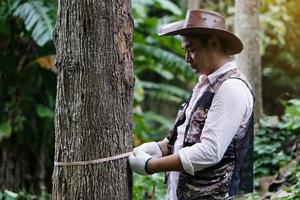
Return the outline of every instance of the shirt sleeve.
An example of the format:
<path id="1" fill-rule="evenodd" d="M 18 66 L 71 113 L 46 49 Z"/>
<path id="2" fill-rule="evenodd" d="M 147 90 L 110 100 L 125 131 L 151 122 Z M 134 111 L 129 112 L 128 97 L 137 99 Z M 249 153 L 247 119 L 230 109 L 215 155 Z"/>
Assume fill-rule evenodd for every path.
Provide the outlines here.
<path id="1" fill-rule="evenodd" d="M 229 79 L 222 84 L 213 99 L 212 104 L 208 112 L 204 127 L 200 139 L 201 142 L 189 147 L 182 148 L 179 152 L 179 156 L 184 169 L 188 174 L 194 175 L 194 171 L 199 171 L 215 164 L 220 161 L 232 140 L 234 136 L 238 131 L 241 126 L 245 128 L 253 109 L 253 99 L 251 93 L 245 84 L 241 80 L 235 79 Z"/>

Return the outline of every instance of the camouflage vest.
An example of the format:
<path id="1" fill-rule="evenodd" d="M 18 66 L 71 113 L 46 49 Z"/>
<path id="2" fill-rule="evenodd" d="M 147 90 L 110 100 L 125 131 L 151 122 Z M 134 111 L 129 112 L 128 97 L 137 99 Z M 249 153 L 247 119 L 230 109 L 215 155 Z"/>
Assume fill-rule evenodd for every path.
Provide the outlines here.
<path id="1" fill-rule="evenodd" d="M 200 171 L 196 172 L 194 176 L 183 172 L 180 174 L 177 192 L 178 199 L 183 200 L 206 199 L 204 200 L 215 199 L 220 199 L 224 200 L 236 195 L 245 194 L 253 191 L 253 117 L 253 112 L 245 131 L 242 135 L 236 134 L 233 139 L 220 162 L 217 164 Z M 188 124 L 185 131 L 183 147 L 190 146 L 200 141 L 202 130 L 215 93 L 216 93 L 223 82 L 229 79 L 239 79 L 245 83 L 254 97 L 251 87 L 247 80 L 236 67 L 219 76 L 214 83 L 210 84 L 205 92 L 197 101 L 193 109 L 192 109 Z M 188 106 L 189 100 L 187 104 L 183 104 L 177 115 L 174 126 L 168 136 L 169 142 L 168 147 L 171 154 L 177 137 L 177 127 L 185 122 L 185 111 Z"/>

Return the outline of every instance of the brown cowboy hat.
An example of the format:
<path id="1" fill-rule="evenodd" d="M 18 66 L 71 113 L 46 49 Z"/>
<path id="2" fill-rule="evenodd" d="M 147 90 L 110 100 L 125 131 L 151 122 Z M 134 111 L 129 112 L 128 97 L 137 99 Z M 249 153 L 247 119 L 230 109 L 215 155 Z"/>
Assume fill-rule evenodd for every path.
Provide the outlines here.
<path id="1" fill-rule="evenodd" d="M 243 44 L 239 38 L 231 32 L 225 29 L 225 20 L 223 16 L 216 12 L 200 9 L 194 9 L 192 10 L 188 10 L 186 16 L 185 20 L 175 22 L 164 25 L 160 27 L 159 26 L 158 35 L 161 36 L 182 35 L 189 34 L 214 35 L 217 36 L 224 41 L 227 49 L 227 53 L 231 55 L 236 54 L 241 52 L 243 48 Z"/>

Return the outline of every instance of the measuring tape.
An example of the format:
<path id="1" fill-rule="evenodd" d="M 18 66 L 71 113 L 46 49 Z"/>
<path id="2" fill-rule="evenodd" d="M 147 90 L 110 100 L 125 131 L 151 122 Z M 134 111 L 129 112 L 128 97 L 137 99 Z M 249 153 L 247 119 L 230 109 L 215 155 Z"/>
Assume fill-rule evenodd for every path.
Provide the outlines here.
<path id="1" fill-rule="evenodd" d="M 66 162 L 54 162 L 54 166 L 80 166 L 85 165 L 96 164 L 111 161 L 130 156 L 133 152 L 132 150 L 131 152 L 129 152 L 125 153 L 110 157 L 93 160 L 85 161 Z"/>

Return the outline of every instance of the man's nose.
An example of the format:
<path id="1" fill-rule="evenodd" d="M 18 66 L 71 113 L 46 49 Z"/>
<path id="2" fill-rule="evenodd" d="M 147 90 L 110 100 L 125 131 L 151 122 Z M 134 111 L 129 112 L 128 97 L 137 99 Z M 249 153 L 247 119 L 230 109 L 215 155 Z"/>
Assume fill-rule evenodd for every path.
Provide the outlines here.
<path id="1" fill-rule="evenodd" d="M 191 63 L 191 59 L 188 53 L 189 52 L 186 52 L 185 57 L 185 61 L 190 64 Z"/>

